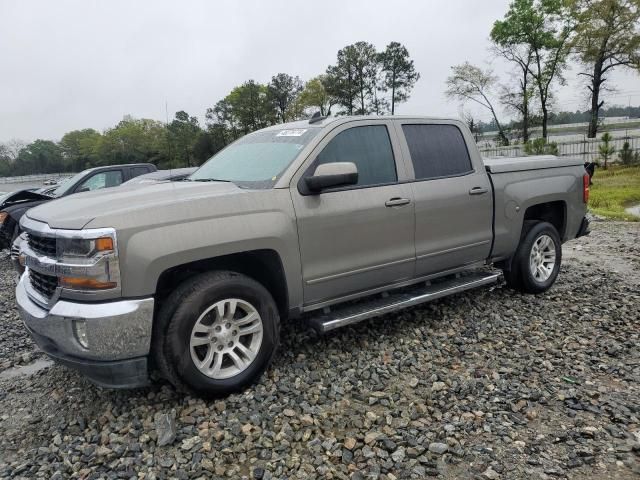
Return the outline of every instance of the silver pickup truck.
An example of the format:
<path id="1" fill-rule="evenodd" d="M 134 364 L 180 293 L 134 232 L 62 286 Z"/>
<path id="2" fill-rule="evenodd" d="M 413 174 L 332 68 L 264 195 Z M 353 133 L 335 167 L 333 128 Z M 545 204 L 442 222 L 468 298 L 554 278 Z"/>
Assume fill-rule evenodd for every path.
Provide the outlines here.
<path id="1" fill-rule="evenodd" d="M 322 332 L 433 299 L 505 279 L 508 285 L 523 292 L 540 293 L 551 287 L 559 273 L 562 243 L 589 232 L 586 211 L 588 180 L 581 161 L 548 156 L 483 160 L 468 129 L 460 121 L 417 117 L 345 117 L 330 120 L 322 117 L 267 128 L 247 135 L 219 152 L 185 181 L 78 194 L 34 208 L 24 216 L 20 225 L 28 234 L 20 255 L 27 268 L 17 287 L 17 300 L 25 325 L 42 350 L 61 363 L 79 370 L 99 385 L 114 387 L 144 386 L 154 371 L 180 389 L 206 396 L 229 394 L 257 381 L 275 355 L 283 319 L 300 319 Z"/>

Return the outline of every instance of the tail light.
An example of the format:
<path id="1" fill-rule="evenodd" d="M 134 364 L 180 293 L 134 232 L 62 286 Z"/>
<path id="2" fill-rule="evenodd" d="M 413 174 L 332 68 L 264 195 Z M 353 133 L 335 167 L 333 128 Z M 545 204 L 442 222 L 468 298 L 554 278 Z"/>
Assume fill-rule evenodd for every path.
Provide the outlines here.
<path id="1" fill-rule="evenodd" d="M 590 178 L 588 174 L 584 174 L 583 177 L 583 201 L 585 204 L 588 203 L 590 190 L 589 188 Z"/>

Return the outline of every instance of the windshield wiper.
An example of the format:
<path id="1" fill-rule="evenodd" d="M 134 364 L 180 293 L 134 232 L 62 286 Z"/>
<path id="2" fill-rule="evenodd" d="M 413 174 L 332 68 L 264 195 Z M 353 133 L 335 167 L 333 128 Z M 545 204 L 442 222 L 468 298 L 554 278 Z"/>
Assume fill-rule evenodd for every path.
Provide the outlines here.
<path id="1" fill-rule="evenodd" d="M 234 183 L 230 180 L 218 179 L 208 178 L 204 178 L 202 179 L 191 179 L 188 181 L 205 182 L 217 182 Z"/>

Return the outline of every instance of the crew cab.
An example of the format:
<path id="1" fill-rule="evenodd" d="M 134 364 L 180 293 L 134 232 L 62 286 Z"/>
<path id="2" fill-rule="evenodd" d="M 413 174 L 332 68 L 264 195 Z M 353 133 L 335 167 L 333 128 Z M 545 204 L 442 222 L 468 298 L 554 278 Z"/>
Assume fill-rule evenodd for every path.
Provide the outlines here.
<path id="1" fill-rule="evenodd" d="M 20 223 L 28 235 L 21 252 L 26 268 L 17 287 L 16 298 L 26 327 L 42 350 L 58 361 L 79 370 L 101 386 L 134 387 L 147 384 L 153 370 L 180 389 L 206 396 L 226 395 L 258 380 L 275 355 L 283 318 L 300 320 L 323 332 L 451 294 L 501 281 L 522 292 L 538 294 L 552 287 L 560 270 L 562 243 L 587 233 L 588 181 L 581 160 L 540 156 L 482 160 L 469 129 L 458 120 L 394 116 L 322 118 L 277 125 L 246 135 L 211 158 L 185 181 L 80 194 L 29 210 Z"/>
<path id="2" fill-rule="evenodd" d="M 40 204 L 76 193 L 95 190 L 117 186 L 138 176 L 157 171 L 156 165 L 145 163 L 137 164 L 115 165 L 90 168 L 66 179 L 53 190 L 44 188 L 38 191 L 30 190 L 23 190 L 0 197 L 0 249 L 9 248 L 20 233 L 19 224 L 20 220 L 26 211 Z"/>

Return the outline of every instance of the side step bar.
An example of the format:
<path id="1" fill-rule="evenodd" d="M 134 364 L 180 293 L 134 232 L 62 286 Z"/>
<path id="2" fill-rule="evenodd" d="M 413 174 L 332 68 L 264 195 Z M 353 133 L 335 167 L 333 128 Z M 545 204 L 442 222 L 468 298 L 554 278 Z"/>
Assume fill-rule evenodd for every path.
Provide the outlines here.
<path id="1" fill-rule="evenodd" d="M 414 286 L 396 293 L 389 292 L 379 296 L 375 296 L 356 302 L 349 303 L 344 306 L 339 306 L 334 310 L 309 318 L 308 322 L 319 333 L 325 333 L 338 328 L 388 313 L 481 286 L 497 283 L 501 276 L 502 272 L 475 272 L 447 278 L 432 284 L 428 282 Z"/>

